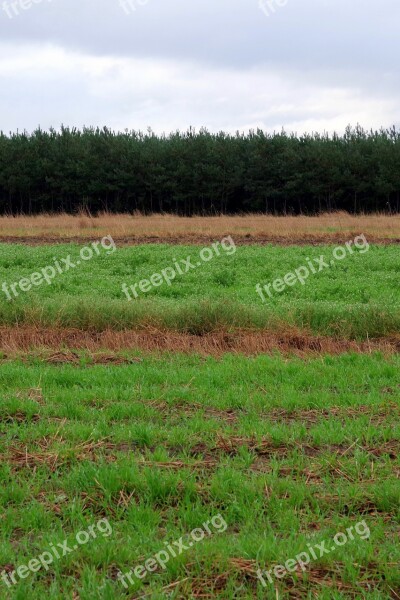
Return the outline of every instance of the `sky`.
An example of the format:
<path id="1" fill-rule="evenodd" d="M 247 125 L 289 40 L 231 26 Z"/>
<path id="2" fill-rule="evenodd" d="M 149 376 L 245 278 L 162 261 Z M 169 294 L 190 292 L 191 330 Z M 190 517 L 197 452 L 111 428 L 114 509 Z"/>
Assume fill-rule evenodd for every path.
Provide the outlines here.
<path id="1" fill-rule="evenodd" d="M 132 129 L 145 131 L 149 128 L 158 133 L 204 127 L 213 132 L 223 131 L 232 132 L 260 128 L 270 132 L 284 130 L 300 135 L 306 132 L 343 132 L 348 124 L 374 128 L 400 126 L 399 32 L 400 0 L 220 0 L 0 0 L 0 128 L 4 133 L 53 127 L 106 126 L 116 130 Z"/>

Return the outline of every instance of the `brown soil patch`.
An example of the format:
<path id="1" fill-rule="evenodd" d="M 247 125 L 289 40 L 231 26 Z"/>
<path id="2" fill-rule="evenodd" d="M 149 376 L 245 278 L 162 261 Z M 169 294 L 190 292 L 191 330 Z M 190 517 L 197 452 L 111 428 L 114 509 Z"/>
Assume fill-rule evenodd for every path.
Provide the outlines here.
<path id="1" fill-rule="evenodd" d="M 47 215 L 8 217 L 0 217 L 0 241 L 5 242 L 18 242 L 28 244 L 58 243 L 75 241 L 81 243 L 100 239 L 110 234 L 118 245 L 146 243 L 208 244 L 229 235 L 233 237 L 237 244 L 270 243 L 299 244 L 343 243 L 363 233 L 371 243 L 385 242 L 400 243 L 400 215 L 365 215 L 353 216 L 343 212 L 314 216 L 277 216 L 254 214 L 234 216 L 199 217 L 180 217 L 172 215 L 156 215 L 101 214 L 96 217 L 85 215 Z"/>
<path id="2" fill-rule="evenodd" d="M 140 358 L 126 358 L 120 356 L 121 349 L 140 350 L 146 352 L 170 352 L 195 353 L 206 356 L 210 355 L 218 357 L 228 352 L 249 355 L 276 352 L 303 357 L 327 354 L 335 355 L 348 352 L 369 353 L 376 351 L 392 354 L 400 351 L 400 335 L 394 335 L 390 338 L 371 340 L 361 342 L 320 336 L 295 330 L 278 332 L 238 330 L 234 333 L 218 331 L 200 336 L 160 330 L 84 331 L 76 329 L 44 328 L 29 326 L 2 326 L 0 330 L 0 349 L 3 353 L 3 360 L 16 358 L 19 353 L 31 354 L 36 357 L 42 351 L 41 358 L 54 364 L 65 363 L 79 364 L 79 356 L 69 350 L 83 350 L 89 353 L 90 362 L 105 364 L 117 364 L 133 362 L 140 362 Z"/>
<path id="3" fill-rule="evenodd" d="M 381 519 L 387 523 L 393 523 L 393 510 L 389 509 L 387 510 L 378 505 L 375 501 L 367 497 L 368 489 L 365 489 L 365 496 L 364 496 L 355 500 L 353 499 L 348 504 L 344 504 L 341 508 L 340 506 L 343 501 L 343 496 L 336 494 L 326 494 L 325 490 L 320 493 L 313 491 L 313 497 L 323 506 L 328 506 L 333 513 L 347 516 L 356 514 L 367 515 L 372 518 L 375 517 Z M 360 484 L 357 481 L 357 486 Z"/>
<path id="4" fill-rule="evenodd" d="M 370 447 L 366 449 L 369 453 L 376 457 L 380 457 L 388 455 L 390 459 L 395 460 L 399 457 L 400 453 L 400 441 L 396 440 L 386 442 L 378 447 Z"/>
<path id="5" fill-rule="evenodd" d="M 323 419 L 336 418 L 342 419 L 357 418 L 361 416 L 365 416 L 369 417 L 370 423 L 374 425 L 380 425 L 386 421 L 388 417 L 395 415 L 400 416 L 400 405 L 393 402 L 389 402 L 378 406 L 374 405 L 359 405 L 352 407 L 333 406 L 326 409 L 308 409 L 292 411 L 291 412 L 281 409 L 275 409 L 262 415 L 262 417 L 274 422 L 278 422 L 293 423 L 300 422 L 308 427 L 310 427 Z"/>
<path id="6" fill-rule="evenodd" d="M 189 417 L 196 415 L 203 414 L 205 417 L 217 420 L 232 425 L 236 424 L 239 416 L 242 412 L 241 410 L 227 409 L 221 409 L 211 406 L 207 406 L 194 402 L 186 403 L 182 402 L 178 402 L 171 405 L 165 402 L 161 403 L 148 403 L 158 410 L 165 412 L 170 417 L 173 413 L 177 413 L 181 418 L 182 416 Z"/>
<path id="7" fill-rule="evenodd" d="M 277 454 L 280 456 L 285 456 L 290 449 L 290 445 L 282 444 L 275 444 L 269 440 L 258 441 L 253 438 L 246 438 L 231 436 L 229 437 L 219 436 L 215 448 L 212 449 L 228 455 L 236 455 L 240 447 L 245 447 L 259 455 L 268 457 Z"/>
<path id="8" fill-rule="evenodd" d="M 40 415 L 38 414 L 29 415 L 22 411 L 18 411 L 18 412 L 11 414 L 4 415 L 0 415 L 0 423 L 10 424 L 15 423 L 19 424 L 29 422 L 36 422 L 40 420 Z"/>
<path id="9" fill-rule="evenodd" d="M 241 236 L 237 235 L 233 238 L 236 246 L 247 246 L 254 245 L 265 246 L 271 244 L 281 246 L 316 246 L 336 244 L 343 245 L 361 233 L 353 232 L 347 236 L 340 234 L 327 234 L 317 237 L 304 235 L 290 238 L 274 235 Z M 193 235 L 183 235 L 179 237 L 157 237 L 151 236 L 113 237 L 115 244 L 120 247 L 153 244 L 186 245 L 191 246 L 208 246 L 220 240 L 216 237 Z M 36 246 L 75 243 L 83 246 L 98 240 L 94 237 L 51 237 L 45 236 L 39 237 L 0 236 L 0 243 L 15 244 L 21 244 L 29 246 Z M 400 238 L 382 238 L 371 234 L 367 239 L 370 244 L 383 245 L 400 245 Z"/>
<path id="10" fill-rule="evenodd" d="M 356 450 L 361 450 L 370 454 L 372 457 L 379 458 L 383 456 L 388 456 L 391 460 L 396 460 L 400 453 L 400 440 L 391 440 L 381 444 L 377 447 L 357 442 L 350 444 L 330 444 L 318 446 L 312 445 L 308 443 L 293 443 L 277 444 L 268 439 L 257 440 L 254 438 L 249 438 L 237 436 L 227 436 L 219 435 L 214 446 L 208 446 L 203 442 L 197 444 L 191 448 L 189 454 L 196 457 L 209 458 L 220 455 L 236 456 L 240 448 L 246 448 L 262 459 L 256 462 L 256 468 L 260 469 L 263 462 L 273 456 L 277 455 L 281 458 L 286 456 L 291 452 L 297 452 L 311 458 L 317 457 L 326 454 L 331 456 L 333 460 L 347 456 L 353 455 Z"/>

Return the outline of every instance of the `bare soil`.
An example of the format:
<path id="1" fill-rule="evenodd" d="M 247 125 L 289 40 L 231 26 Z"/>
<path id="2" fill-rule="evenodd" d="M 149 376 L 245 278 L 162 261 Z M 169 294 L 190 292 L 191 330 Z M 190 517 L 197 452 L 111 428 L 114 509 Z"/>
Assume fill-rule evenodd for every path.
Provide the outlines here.
<path id="1" fill-rule="evenodd" d="M 318 246 L 328 244 L 334 244 L 343 245 L 348 241 L 356 237 L 359 233 L 353 233 L 347 237 L 342 234 L 329 234 L 315 238 L 306 236 L 289 238 L 274 236 L 269 236 L 263 237 L 261 234 L 256 237 L 249 236 L 231 236 L 237 246 L 256 245 L 264 246 L 270 244 L 282 246 L 302 245 L 313 246 Z M 218 241 L 218 237 L 183 235 L 179 237 L 166 237 L 162 238 L 149 236 L 145 237 L 121 237 L 113 236 L 114 243 L 119 246 L 133 246 L 149 244 L 159 244 L 205 246 L 210 245 L 216 241 Z M 96 237 L 49 237 L 45 236 L 41 237 L 22 237 L 10 236 L 4 237 L 0 235 L 0 243 L 19 244 L 23 244 L 29 246 L 36 246 L 62 244 L 74 243 L 79 244 L 89 244 L 97 239 Z M 369 243 L 383 245 L 387 245 L 392 244 L 396 245 L 400 244 L 400 238 L 385 239 L 371 235 L 367 238 Z"/>

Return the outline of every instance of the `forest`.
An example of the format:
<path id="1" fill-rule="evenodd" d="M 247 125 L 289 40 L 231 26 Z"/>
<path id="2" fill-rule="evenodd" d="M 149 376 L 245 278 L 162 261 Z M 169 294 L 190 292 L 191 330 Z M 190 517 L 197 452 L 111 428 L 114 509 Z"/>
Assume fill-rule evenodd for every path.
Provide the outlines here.
<path id="1" fill-rule="evenodd" d="M 0 133 L 0 214 L 28 214 L 88 211 L 93 215 L 103 211 L 113 212 L 170 213 L 189 216 L 246 213 L 250 212 L 282 215 L 313 214 L 329 211 L 344 210 L 354 214 L 376 212 L 397 213 L 400 209 L 400 132 L 395 128 L 367 131 L 358 125 L 348 127 L 343 135 L 313 134 L 299 136 L 282 131 L 269 134 L 259 129 L 245 134 L 211 133 L 205 129 L 157 135 L 149 129 L 146 133 L 134 131 L 115 132 L 108 128 L 62 128 L 45 131 L 39 128 L 33 132 Z"/>

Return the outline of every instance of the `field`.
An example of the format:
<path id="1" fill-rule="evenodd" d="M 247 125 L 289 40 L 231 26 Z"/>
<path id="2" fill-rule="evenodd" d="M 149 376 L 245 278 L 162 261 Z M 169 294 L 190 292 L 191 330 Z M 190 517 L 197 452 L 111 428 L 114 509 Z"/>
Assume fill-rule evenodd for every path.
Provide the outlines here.
<path id="1" fill-rule="evenodd" d="M 400 460 L 400 381 L 399 218 L 328 215 L 318 218 L 284 218 L 254 216 L 216 219 L 108 216 L 97 218 L 62 217 L 0 218 L 0 357 L 1 487 L 0 599 L 88 600 L 225 598 L 397 600 L 400 596 Z"/>
<path id="2" fill-rule="evenodd" d="M 21 245 L 1 244 L 0 263 L 0 282 L 5 282 L 11 299 L 1 289 L 0 325 L 59 326 L 100 331 L 105 329 L 144 328 L 163 329 L 187 333 L 202 334 L 221 329 L 246 328 L 261 331 L 281 331 L 294 327 L 324 335 L 334 335 L 348 339 L 366 339 L 393 335 L 400 330 L 400 312 L 398 247 L 394 245 L 365 247 L 330 265 L 334 246 L 277 247 L 235 246 L 228 242 L 225 250 L 207 262 L 199 261 L 199 248 L 187 246 L 145 245 L 107 250 L 78 266 L 80 246 L 76 244 L 29 248 Z M 308 259 L 317 261 L 322 254 L 328 266 L 278 293 L 270 288 L 270 297 L 263 291 L 264 299 L 256 290 L 257 283 L 267 284 L 306 264 Z M 36 286 L 25 292 L 16 287 L 17 296 L 10 289 L 10 285 L 56 262 L 69 255 L 75 266 Z M 144 292 L 136 288 L 136 299 L 129 288 L 174 265 L 178 261 L 185 261 L 190 255 L 194 268 Z M 124 283 L 128 286 L 127 295 L 122 288 Z"/>
<path id="3" fill-rule="evenodd" d="M 23 240 L 26 244 L 94 239 L 111 234 L 116 242 L 130 244 L 148 242 L 207 243 L 231 234 L 237 242 L 244 244 L 273 242 L 288 244 L 334 242 L 339 241 L 344 242 L 363 232 L 372 241 L 400 241 L 400 216 L 383 214 L 355 216 L 342 212 L 312 216 L 293 217 L 250 214 L 241 216 L 192 217 L 180 217 L 172 215 L 125 215 L 101 214 L 95 218 L 84 213 L 76 216 L 70 215 L 0 216 L 0 240 L 7 241 Z"/>

